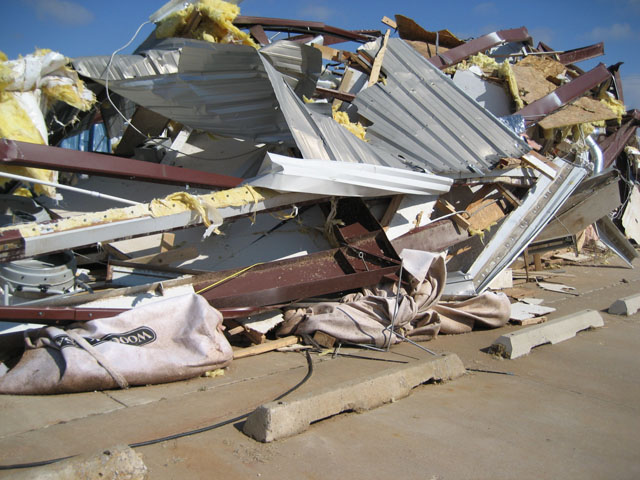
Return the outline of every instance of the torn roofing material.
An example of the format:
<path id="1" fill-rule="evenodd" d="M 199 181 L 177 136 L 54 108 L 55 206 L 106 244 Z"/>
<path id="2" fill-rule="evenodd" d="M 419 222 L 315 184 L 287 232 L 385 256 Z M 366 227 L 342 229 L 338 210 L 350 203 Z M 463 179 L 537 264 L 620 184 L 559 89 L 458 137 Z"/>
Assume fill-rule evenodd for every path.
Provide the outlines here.
<path id="1" fill-rule="evenodd" d="M 323 160 L 300 159 L 268 153 L 256 178 L 249 180 L 248 184 L 257 187 L 263 187 L 281 191 L 313 193 L 324 195 L 369 197 L 399 194 L 434 195 L 448 192 L 453 181 L 447 178 L 415 171 L 363 164 L 356 164 Z"/>
<path id="2" fill-rule="evenodd" d="M 310 109 L 294 93 L 288 85 L 285 79 L 268 61 L 264 60 L 264 66 L 272 85 L 281 110 L 284 115 L 289 126 L 293 137 L 304 158 L 368 164 L 400 168 L 407 167 L 403 162 L 389 154 L 359 139 L 329 116 Z"/>
<path id="3" fill-rule="evenodd" d="M 187 39 L 170 39 L 157 45 L 156 49 L 146 51 L 144 55 L 115 56 L 109 71 L 108 88 L 148 109 L 193 128 L 242 139 L 266 143 L 291 142 L 289 129 L 281 113 L 258 52 L 252 47 L 228 44 L 219 44 Z M 276 68 L 283 71 L 288 84 L 301 94 L 313 90 L 322 65 L 321 52 L 311 47 L 283 41 L 268 47 L 263 54 Z M 86 57 L 74 60 L 74 67 L 83 75 L 104 84 L 109 57 Z"/>
<path id="4" fill-rule="evenodd" d="M 405 165 L 423 168 L 428 171 L 441 174 L 464 172 L 487 172 L 503 157 L 519 157 L 530 150 L 525 142 L 489 112 L 469 97 L 446 76 L 401 39 L 390 39 L 383 61 L 382 71 L 387 73 L 387 85 L 377 84 L 360 92 L 354 102 L 361 116 L 373 123 L 367 130 L 367 138 L 372 145 L 392 155 Z"/>

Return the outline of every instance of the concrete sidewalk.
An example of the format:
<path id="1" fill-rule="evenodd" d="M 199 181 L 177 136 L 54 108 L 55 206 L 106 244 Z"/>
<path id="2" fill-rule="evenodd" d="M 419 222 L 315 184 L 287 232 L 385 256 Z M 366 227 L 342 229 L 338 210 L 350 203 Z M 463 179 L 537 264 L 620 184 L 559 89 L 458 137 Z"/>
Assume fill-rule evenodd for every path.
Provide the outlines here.
<path id="1" fill-rule="evenodd" d="M 143 455 L 152 479 L 225 477 L 232 478 L 384 478 L 388 476 L 417 479 L 500 478 L 640 478 L 640 360 L 640 313 L 628 317 L 610 315 L 605 312 L 614 300 L 640 292 L 640 269 L 623 269 L 615 258 L 608 267 L 562 267 L 571 277 L 556 280 L 575 287 L 579 297 L 545 291 L 530 283 L 531 295 L 558 309 L 548 318 L 555 318 L 588 308 L 600 310 L 606 327 L 584 332 L 561 344 L 540 346 L 524 357 L 509 361 L 484 352 L 502 334 L 522 328 L 512 326 L 457 336 L 443 336 L 424 345 L 437 352 L 456 352 L 468 369 L 508 372 L 514 375 L 472 372 L 452 382 L 417 387 L 409 397 L 369 412 L 344 414 L 313 424 L 305 433 L 270 444 L 260 444 L 241 433 L 242 421 L 197 435 L 137 449 Z M 38 397 L 0 396 L 0 456 L 2 464 L 28 462 L 80 453 L 91 452 L 117 444 L 138 442 L 212 424 L 244 414 L 269 401 L 297 383 L 307 373 L 305 357 L 298 353 L 274 353 L 234 361 L 224 376 L 119 391 Z M 314 356 L 315 374 L 288 399 L 395 367 L 393 363 L 343 357 L 334 358 Z M 358 355 L 407 362 L 428 358 L 430 354 L 405 343 L 386 353 L 350 350 Z M 0 473 L 3 478 L 11 477 L 9 471 Z"/>

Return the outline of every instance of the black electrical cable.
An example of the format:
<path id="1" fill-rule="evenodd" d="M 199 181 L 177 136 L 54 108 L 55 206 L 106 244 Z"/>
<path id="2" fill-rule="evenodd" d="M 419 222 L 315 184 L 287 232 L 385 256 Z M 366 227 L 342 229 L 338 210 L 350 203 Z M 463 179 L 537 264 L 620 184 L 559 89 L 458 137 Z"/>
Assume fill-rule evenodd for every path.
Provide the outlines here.
<path id="1" fill-rule="evenodd" d="M 253 412 L 249 412 L 244 414 L 215 424 L 184 432 L 146 441 L 129 444 L 129 448 L 135 448 L 152 445 L 201 433 L 213 430 L 224 426 L 247 418 Z M 0 471 L 7 470 L 29 468 L 48 465 L 77 456 L 75 455 L 53 459 L 20 464 L 6 465 L 0 465 Z M 305 351 L 308 370 L 304 378 L 291 388 L 274 399 L 273 401 L 279 401 L 302 386 L 313 375 L 313 363 L 309 351 Z"/>

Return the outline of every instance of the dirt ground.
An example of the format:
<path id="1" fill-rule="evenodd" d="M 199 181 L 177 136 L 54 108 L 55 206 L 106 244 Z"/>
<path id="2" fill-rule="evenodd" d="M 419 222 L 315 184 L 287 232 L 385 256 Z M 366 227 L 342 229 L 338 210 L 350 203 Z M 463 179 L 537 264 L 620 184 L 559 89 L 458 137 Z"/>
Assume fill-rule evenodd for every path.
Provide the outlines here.
<path id="1" fill-rule="evenodd" d="M 456 336 L 442 336 L 423 345 L 437 352 L 455 352 L 470 371 L 452 382 L 417 387 L 407 398 L 364 413 L 346 413 L 315 423 L 305 433 L 269 444 L 261 444 L 242 434 L 242 420 L 204 433 L 136 449 L 144 458 L 152 479 L 214 478 L 237 479 L 325 478 L 492 479 L 531 478 L 640 479 L 640 314 L 627 317 L 609 315 L 605 310 L 617 299 L 640 292 L 640 268 L 628 269 L 613 257 L 596 266 L 564 266 L 555 280 L 576 288 L 573 295 L 544 291 L 533 282 L 526 285 L 531 297 L 544 298 L 545 304 L 556 308 L 550 319 L 588 308 L 601 311 L 606 326 L 580 333 L 574 338 L 559 344 L 540 346 L 524 357 L 508 361 L 485 352 L 499 335 L 521 328 L 513 326 Z M 221 422 L 248 412 L 294 386 L 307 372 L 303 354 L 277 352 L 233 362 L 224 376 L 118 391 L 41 397 L 0 396 L 0 456 L 2 464 L 27 462 L 97 450 L 116 444 L 133 443 Z M 314 358 L 314 376 L 290 397 L 397 366 L 393 363 L 327 355 Z M 352 351 L 369 357 L 410 362 L 430 355 L 410 344 L 401 344 L 388 353 Z M 1 478 L 10 478 L 12 471 L 0 472 Z"/>

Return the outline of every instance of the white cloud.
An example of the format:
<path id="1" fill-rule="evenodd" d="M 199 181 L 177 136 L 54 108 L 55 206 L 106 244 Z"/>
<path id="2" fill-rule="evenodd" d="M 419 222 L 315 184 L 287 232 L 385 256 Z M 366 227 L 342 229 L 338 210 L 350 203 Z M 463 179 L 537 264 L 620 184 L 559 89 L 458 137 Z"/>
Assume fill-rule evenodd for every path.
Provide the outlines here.
<path id="1" fill-rule="evenodd" d="M 628 23 L 616 23 L 610 26 L 601 26 L 595 27 L 589 32 L 583 35 L 583 38 L 587 38 L 597 42 L 603 41 L 628 40 L 634 39 L 638 36 Z"/>
<path id="2" fill-rule="evenodd" d="M 91 23 L 94 19 L 94 14 L 83 6 L 75 2 L 67 0 L 33 0 L 29 2 L 35 9 L 40 20 L 54 20 L 61 23 L 71 25 L 85 25 Z"/>
<path id="3" fill-rule="evenodd" d="M 482 14 L 490 14 L 496 12 L 496 6 L 494 2 L 484 2 L 476 5 L 473 10 L 477 13 Z"/>
<path id="4" fill-rule="evenodd" d="M 640 109 L 640 74 L 631 74 L 629 75 L 622 75 L 622 83 L 625 105 L 627 109 Z"/>
<path id="5" fill-rule="evenodd" d="M 298 15 L 299 13 L 301 19 L 313 21 L 326 22 L 334 16 L 336 12 L 331 8 L 327 6 L 319 4 L 321 5 L 309 5 L 298 10 Z"/>

